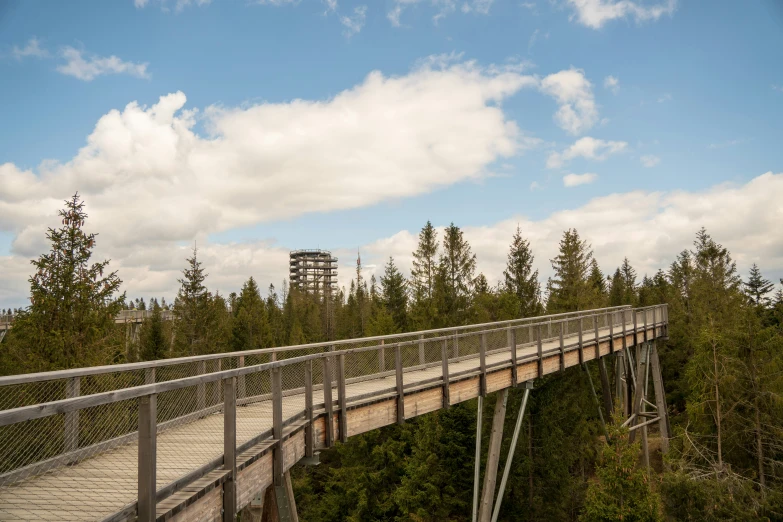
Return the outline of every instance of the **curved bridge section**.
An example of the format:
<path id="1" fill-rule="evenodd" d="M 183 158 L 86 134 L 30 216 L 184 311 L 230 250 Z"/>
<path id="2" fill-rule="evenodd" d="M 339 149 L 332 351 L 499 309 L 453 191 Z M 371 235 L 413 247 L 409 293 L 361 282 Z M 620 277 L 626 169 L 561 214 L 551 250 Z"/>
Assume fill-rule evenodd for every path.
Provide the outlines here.
<path id="1" fill-rule="evenodd" d="M 348 437 L 520 384 L 611 354 L 631 353 L 630 348 L 668 335 L 666 305 L 637 309 L 621 307 L 363 339 L 24 375 L 0 377 L 0 520 L 234 520 L 236 512 L 272 487 L 285 490 L 285 472 L 302 459 L 312 459 L 318 451 Z"/>

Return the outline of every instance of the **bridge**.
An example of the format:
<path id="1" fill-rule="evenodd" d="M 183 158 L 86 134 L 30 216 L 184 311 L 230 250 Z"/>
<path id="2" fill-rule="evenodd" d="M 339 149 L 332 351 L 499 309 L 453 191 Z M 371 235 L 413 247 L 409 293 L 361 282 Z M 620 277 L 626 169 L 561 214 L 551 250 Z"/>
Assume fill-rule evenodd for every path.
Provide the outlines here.
<path id="1" fill-rule="evenodd" d="M 497 518 L 527 399 L 534 380 L 596 359 L 601 383 L 601 400 L 590 378 L 591 393 L 601 418 L 620 403 L 633 435 L 640 433 L 646 456 L 647 428 L 657 424 L 665 451 L 668 423 L 655 341 L 668 336 L 668 315 L 666 305 L 643 308 L 619 307 L 379 337 L 12 376 L 0 377 L 0 520 L 177 520 L 235 520 L 237 512 L 245 506 L 262 511 L 265 520 L 298 520 L 288 470 L 297 463 L 316 464 L 320 451 L 350 437 L 478 397 L 480 410 L 487 394 L 498 393 L 483 484 L 480 492 L 481 419 L 478 415 L 473 519 L 488 522 Z M 526 396 L 518 413 L 510 453 L 498 488 L 497 480 L 507 393 L 510 387 L 524 387 Z M 614 366 L 614 382 L 610 381 L 606 360 Z M 655 399 L 648 393 L 651 376 Z"/>
<path id="2" fill-rule="evenodd" d="M 121 310 L 115 318 L 115 324 L 123 324 L 127 326 L 126 341 L 137 341 L 140 327 L 146 319 L 152 318 L 153 310 Z M 0 315 L 0 342 L 2 342 L 8 331 L 12 328 L 15 317 L 15 315 Z M 160 310 L 161 318 L 165 321 L 172 320 L 175 313 L 171 310 Z"/>

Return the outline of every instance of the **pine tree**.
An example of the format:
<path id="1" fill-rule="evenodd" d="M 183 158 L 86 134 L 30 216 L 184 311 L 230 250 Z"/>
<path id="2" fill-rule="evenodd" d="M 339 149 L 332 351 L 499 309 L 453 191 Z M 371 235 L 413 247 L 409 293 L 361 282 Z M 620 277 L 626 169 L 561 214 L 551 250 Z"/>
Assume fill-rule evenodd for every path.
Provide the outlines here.
<path id="1" fill-rule="evenodd" d="M 260 289 L 252 276 L 244 284 L 240 294 L 235 300 L 235 318 L 232 331 L 232 349 L 236 351 L 264 348 L 271 346 L 272 339 L 264 303 L 260 295 Z"/>
<path id="2" fill-rule="evenodd" d="M 437 295 L 442 325 L 453 325 L 462 324 L 466 319 L 474 284 L 476 264 L 476 256 L 472 253 L 469 243 L 465 240 L 462 230 L 453 223 L 444 230 L 443 247 L 439 262 L 437 284 Z"/>
<path id="3" fill-rule="evenodd" d="M 115 272 L 107 273 L 109 260 L 91 263 L 96 234 L 84 232 L 87 216 L 84 203 L 77 194 L 65 202 L 65 207 L 58 212 L 63 224 L 58 229 L 49 228 L 45 236 L 50 243 L 50 251 L 31 262 L 36 270 L 29 280 L 31 286 L 30 307 L 18 314 L 9 338 L 9 348 L 3 351 L 3 371 L 43 371 L 112 363 L 122 356 L 119 350 L 120 343 L 114 340 L 114 318 L 123 307 L 125 294 L 118 294 L 122 282 Z"/>
<path id="4" fill-rule="evenodd" d="M 534 257 L 528 241 L 522 238 L 519 226 L 518 225 L 512 239 L 512 241 L 507 258 L 507 263 L 504 275 L 506 289 L 518 299 L 518 317 L 530 317 L 539 314 L 541 310 L 541 291 L 538 279 L 538 270 L 533 270 L 533 263 Z"/>
<path id="5" fill-rule="evenodd" d="M 744 283 L 746 293 L 754 304 L 759 307 L 767 307 L 770 303 L 769 293 L 773 291 L 774 285 L 768 280 L 764 279 L 758 266 L 754 263 L 751 267 L 748 282 Z"/>
<path id="6" fill-rule="evenodd" d="M 161 308 L 155 299 L 150 302 L 152 313 L 150 317 L 145 319 L 142 326 L 140 338 L 140 348 L 139 353 L 141 360 L 146 361 L 156 360 L 165 358 L 167 354 L 169 345 L 166 338 L 161 312 Z"/>
<path id="7" fill-rule="evenodd" d="M 608 299 L 608 294 L 606 286 L 606 281 L 595 258 L 593 258 L 591 264 L 590 274 L 588 278 L 590 286 L 595 294 L 595 306 L 600 307 L 605 306 Z"/>
<path id="8" fill-rule="evenodd" d="M 398 331 L 403 332 L 407 330 L 408 324 L 408 320 L 407 307 L 408 303 L 407 284 L 403 275 L 396 266 L 392 257 L 390 257 L 388 262 L 385 266 L 384 273 L 380 280 L 381 284 L 381 300 L 386 310 L 391 316 Z"/>
<path id="9" fill-rule="evenodd" d="M 579 519 L 586 522 L 620 521 L 633 522 L 654 522 L 662 519 L 659 506 L 660 500 L 657 494 L 652 490 L 649 478 L 644 470 L 640 469 L 637 465 L 641 451 L 638 443 L 630 443 L 628 429 L 621 427 L 622 418 L 618 416 L 612 424 L 607 426 L 612 443 L 604 445 L 599 463 L 595 471 L 596 478 L 588 487 L 583 514 Z"/>
<path id="10" fill-rule="evenodd" d="M 410 282 L 411 300 L 411 318 L 416 329 L 427 329 L 433 326 L 438 312 L 434 302 L 435 282 L 438 270 L 437 254 L 438 250 L 437 232 L 429 220 L 419 234 L 419 240 L 417 248 L 413 253 L 413 257 Z"/>
<path id="11" fill-rule="evenodd" d="M 619 306 L 624 304 L 624 298 L 625 294 L 624 281 L 620 268 L 618 267 L 611 279 L 609 295 L 609 306 Z"/>
<path id="12" fill-rule="evenodd" d="M 176 325 L 175 341 L 178 353 L 185 355 L 193 355 L 205 353 L 209 353 L 210 349 L 206 342 L 210 325 L 214 318 L 210 316 L 210 305 L 211 297 L 204 283 L 207 277 L 197 256 L 198 252 L 194 246 L 192 257 L 186 259 L 188 266 L 182 271 L 183 277 L 177 280 L 181 285 L 175 301 L 174 308 L 177 320 Z"/>
<path id="13" fill-rule="evenodd" d="M 551 261 L 554 272 L 554 277 L 549 279 L 547 287 L 548 292 L 547 311 L 551 313 L 585 310 L 592 306 L 594 299 L 594 294 L 588 280 L 593 256 L 590 246 L 586 240 L 582 240 L 575 229 L 569 229 L 564 234 L 563 238 L 560 242 L 560 249 L 558 255 Z"/>
<path id="14" fill-rule="evenodd" d="M 622 304 L 626 304 L 634 306 L 637 304 L 638 300 L 636 279 L 637 275 L 636 272 L 631 265 L 627 257 L 625 257 L 621 266 L 620 269 L 623 280 L 623 286 L 624 292 Z"/>

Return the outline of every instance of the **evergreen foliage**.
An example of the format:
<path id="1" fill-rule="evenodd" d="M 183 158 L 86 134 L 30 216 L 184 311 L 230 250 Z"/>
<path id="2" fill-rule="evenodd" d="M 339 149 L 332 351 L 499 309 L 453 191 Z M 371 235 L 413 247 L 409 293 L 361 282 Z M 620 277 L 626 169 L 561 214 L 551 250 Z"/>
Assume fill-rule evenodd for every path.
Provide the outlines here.
<path id="1" fill-rule="evenodd" d="M 528 240 L 523 238 L 518 225 L 514 234 L 507 258 L 507 264 L 504 273 L 505 286 L 508 292 L 515 296 L 518 304 L 517 317 L 531 317 L 539 314 L 541 310 L 541 295 L 538 270 L 533 269 L 534 257 Z"/>

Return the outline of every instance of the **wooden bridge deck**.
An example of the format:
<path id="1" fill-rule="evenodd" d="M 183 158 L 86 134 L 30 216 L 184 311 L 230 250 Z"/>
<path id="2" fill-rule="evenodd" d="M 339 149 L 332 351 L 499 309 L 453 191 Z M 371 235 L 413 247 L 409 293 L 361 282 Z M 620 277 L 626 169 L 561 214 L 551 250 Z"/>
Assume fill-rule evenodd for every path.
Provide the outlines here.
<path id="1" fill-rule="evenodd" d="M 74 520 L 132 519 L 134 511 L 126 509 L 137 499 L 137 443 L 133 441 L 72 465 L 64 466 L 0 489 L 0 520 Z M 159 489 L 223 455 L 223 413 L 215 412 L 197 420 L 159 432 L 157 442 L 157 485 Z M 396 422 L 396 375 L 392 373 L 346 385 L 348 435 L 353 435 Z M 409 418 L 442 408 L 442 364 L 438 362 L 424 368 L 406 371 L 403 376 L 405 388 L 405 417 Z M 261 441 L 239 458 L 239 507 L 248 503 L 254 492 L 272 482 L 270 441 Z M 479 355 L 448 362 L 450 399 L 451 405 L 479 395 Z M 237 407 L 237 447 L 272 428 L 272 402 L 265 400 Z M 200 498 L 187 488 L 158 503 L 158 516 L 178 521 L 185 513 L 176 514 L 188 501 L 205 514 L 219 507 L 219 486 L 211 489 L 197 485 L 201 489 Z M 511 351 L 509 346 L 486 353 L 487 393 L 511 386 Z M 518 381 L 522 382 L 538 377 L 537 346 L 528 344 L 517 347 Z M 583 341 L 583 359 L 587 361 L 610 353 L 608 327 L 599 331 L 600 342 L 597 351 L 594 336 L 587 332 Z M 543 340 L 543 375 L 560 371 L 560 339 Z M 283 400 L 284 420 L 301 416 L 305 409 L 304 393 L 285 396 Z M 316 400 L 314 416 L 315 448 L 325 448 L 324 402 Z M 299 437 L 292 437 L 285 448 L 287 470 L 304 455 L 303 432 L 299 430 Z M 579 365 L 579 351 L 575 334 L 565 338 L 566 350 L 563 367 Z M 622 350 L 622 325 L 614 325 L 614 351 Z M 197 483 L 204 484 L 221 480 L 221 471 L 217 470 Z M 627 324 L 627 346 L 633 346 L 633 323 Z M 657 337 L 662 329 L 649 328 L 650 339 Z M 333 387 L 334 407 L 337 411 L 337 390 Z M 298 429 L 295 423 L 287 429 L 293 434 Z M 335 440 L 337 440 L 338 424 L 335 413 Z M 40 509 L 42 498 L 47 509 Z M 117 516 L 124 508 L 127 514 Z M 190 514 L 182 520 L 193 519 Z"/>

